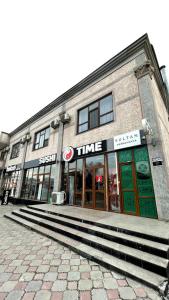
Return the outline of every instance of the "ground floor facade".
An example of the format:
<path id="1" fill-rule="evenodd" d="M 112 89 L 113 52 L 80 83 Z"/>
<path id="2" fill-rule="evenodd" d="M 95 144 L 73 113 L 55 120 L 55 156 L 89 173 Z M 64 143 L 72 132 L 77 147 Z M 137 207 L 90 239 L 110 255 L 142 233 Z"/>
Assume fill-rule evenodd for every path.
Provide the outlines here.
<path id="1" fill-rule="evenodd" d="M 119 152 L 108 152 L 81 158 L 69 163 L 64 170 L 64 189 L 67 193 L 67 200 L 69 204 L 100 210 L 106 210 L 140 216 L 146 217 L 157 218 L 157 212 L 152 178 L 148 154 L 147 146 L 141 146 L 139 147 L 133 148 L 117 151 Z"/>
<path id="2" fill-rule="evenodd" d="M 157 209 L 157 201 L 154 190 L 151 167 L 149 157 L 148 149 L 145 138 L 142 132 L 138 130 L 118 136 L 113 139 L 99 141 L 85 145 L 81 145 L 75 148 L 70 146 L 63 150 L 63 158 L 61 164 L 61 190 L 65 191 L 66 195 L 66 204 L 77 206 L 93 209 L 110 211 L 132 215 L 153 218 L 158 218 Z M 3 189 L 11 191 L 9 196 L 29 200 L 36 200 L 48 203 L 52 203 L 52 193 L 56 190 L 57 176 L 57 154 L 53 154 L 34 160 L 25 162 L 22 170 L 20 165 L 7 167 L 3 181 Z M 19 187 L 19 183 L 22 179 L 21 191 L 20 196 L 18 191 Z"/>

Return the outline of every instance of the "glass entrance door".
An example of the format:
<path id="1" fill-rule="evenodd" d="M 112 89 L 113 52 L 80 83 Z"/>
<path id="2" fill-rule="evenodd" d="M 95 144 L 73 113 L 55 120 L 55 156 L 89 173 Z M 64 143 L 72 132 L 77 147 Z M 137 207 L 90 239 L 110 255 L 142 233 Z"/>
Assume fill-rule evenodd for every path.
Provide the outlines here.
<path id="1" fill-rule="evenodd" d="M 98 156 L 97 156 L 86 158 L 85 179 L 85 199 L 84 206 L 89 208 L 100 209 L 104 210 L 105 208 L 105 180 L 104 159 L 104 155 L 100 155 Z"/>

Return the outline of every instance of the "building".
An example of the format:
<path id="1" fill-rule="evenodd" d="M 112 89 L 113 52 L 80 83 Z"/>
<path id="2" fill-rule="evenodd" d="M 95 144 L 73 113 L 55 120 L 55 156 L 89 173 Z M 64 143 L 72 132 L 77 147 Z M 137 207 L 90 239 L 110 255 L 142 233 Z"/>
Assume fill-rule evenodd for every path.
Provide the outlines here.
<path id="1" fill-rule="evenodd" d="M 118 54 L 63 94 L 9 134 L 0 132 L 0 140 L 1 158 L 0 162 L 1 176 L 1 193 L 5 190 L 9 190 L 11 197 L 50 203 L 53 191 L 65 191 L 67 203 L 93 209 L 108 210 L 132 215 L 169 220 L 169 99 L 164 67 L 160 68 L 153 47 L 150 43 L 147 33 Z"/>

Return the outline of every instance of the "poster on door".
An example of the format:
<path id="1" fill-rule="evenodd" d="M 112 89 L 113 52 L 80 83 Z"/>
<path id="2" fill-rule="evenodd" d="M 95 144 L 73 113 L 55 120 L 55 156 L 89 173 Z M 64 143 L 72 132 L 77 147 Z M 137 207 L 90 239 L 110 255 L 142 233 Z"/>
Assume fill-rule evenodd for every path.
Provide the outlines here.
<path id="1" fill-rule="evenodd" d="M 103 181 L 103 176 L 99 175 L 96 175 L 96 182 L 98 183 L 102 183 Z"/>

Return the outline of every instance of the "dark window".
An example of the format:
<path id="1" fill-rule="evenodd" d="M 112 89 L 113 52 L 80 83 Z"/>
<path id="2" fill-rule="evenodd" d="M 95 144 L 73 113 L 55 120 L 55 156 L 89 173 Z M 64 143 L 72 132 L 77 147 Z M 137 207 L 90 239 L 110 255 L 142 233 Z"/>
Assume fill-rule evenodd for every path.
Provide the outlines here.
<path id="1" fill-rule="evenodd" d="M 78 118 L 78 133 L 84 132 L 91 129 L 95 128 L 110 122 L 113 121 L 113 101 L 112 96 L 111 94 L 104 97 L 84 108 L 80 110 L 79 109 Z"/>
<path id="2" fill-rule="evenodd" d="M 9 158 L 13 159 L 19 156 L 20 148 L 20 143 L 21 142 L 17 143 L 15 145 L 14 144 L 12 148 L 11 157 Z"/>
<path id="3" fill-rule="evenodd" d="M 4 160 L 5 156 L 5 152 L 3 151 L 2 151 L 0 156 L 0 160 Z"/>
<path id="4" fill-rule="evenodd" d="M 48 146 L 49 137 L 50 133 L 50 127 L 47 128 L 40 131 L 35 134 L 34 149 L 35 150 L 42 148 L 46 146 Z"/>

